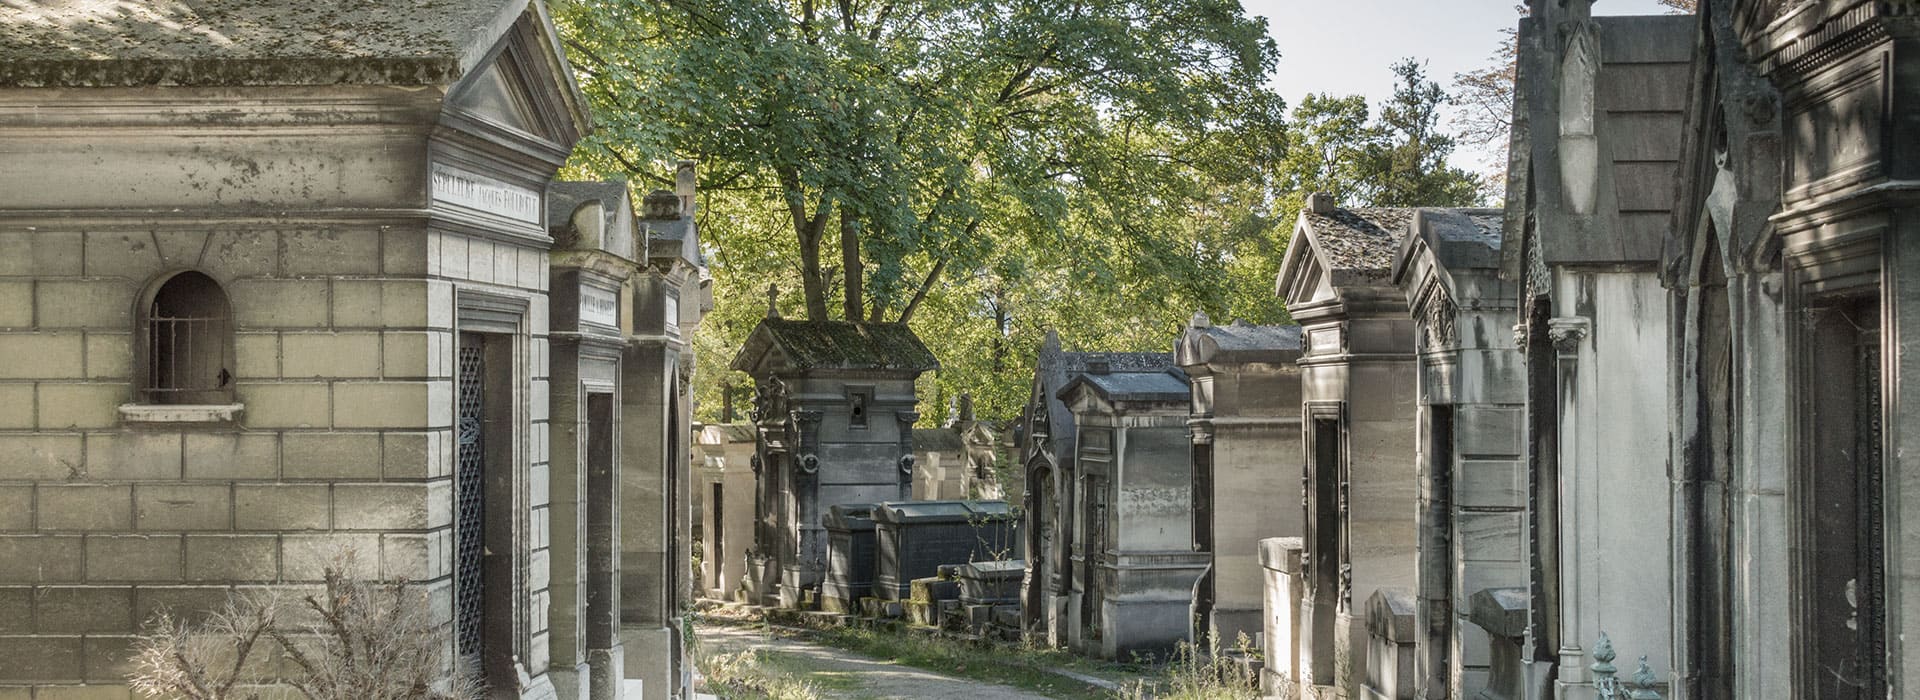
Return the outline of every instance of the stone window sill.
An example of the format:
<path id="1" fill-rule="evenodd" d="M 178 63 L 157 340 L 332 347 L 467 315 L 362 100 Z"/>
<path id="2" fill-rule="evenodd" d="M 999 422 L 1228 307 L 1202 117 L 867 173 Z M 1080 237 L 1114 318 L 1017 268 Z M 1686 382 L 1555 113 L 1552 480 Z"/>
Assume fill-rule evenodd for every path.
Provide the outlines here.
<path id="1" fill-rule="evenodd" d="M 119 413 L 123 422 L 138 424 L 164 424 L 233 423 L 245 406 L 236 403 L 208 405 L 126 404 L 119 406 Z"/>

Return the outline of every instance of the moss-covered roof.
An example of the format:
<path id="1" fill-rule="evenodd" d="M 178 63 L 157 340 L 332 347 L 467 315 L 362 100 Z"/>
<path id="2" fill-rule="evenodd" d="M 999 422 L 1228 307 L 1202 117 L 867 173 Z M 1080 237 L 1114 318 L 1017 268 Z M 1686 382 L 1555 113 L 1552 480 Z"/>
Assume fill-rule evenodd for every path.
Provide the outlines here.
<path id="1" fill-rule="evenodd" d="M 1415 212 L 1414 208 L 1372 208 L 1336 208 L 1324 213 L 1308 210 L 1302 212 L 1302 217 L 1312 229 L 1316 248 L 1331 272 L 1383 280 L 1389 276 L 1400 241 Z"/>
<path id="2" fill-rule="evenodd" d="M 252 85 L 314 85 L 352 83 L 415 85 L 451 84 L 460 78 L 527 5 L 527 0 L 182 0 L 103 1 L 99 0 L 0 0 L 0 86 Z"/>
<path id="3" fill-rule="evenodd" d="M 776 350 L 782 354 L 785 368 L 792 370 L 843 369 L 891 370 L 917 373 L 940 368 L 938 360 L 910 328 L 900 323 L 863 323 L 843 321 L 815 321 L 766 318 L 751 334 L 732 364 L 734 369 L 753 373 L 766 353 Z"/>
<path id="4" fill-rule="evenodd" d="M 934 452 L 958 454 L 966 448 L 960 433 L 952 428 L 914 428 L 912 432 L 913 446 L 917 452 Z"/>

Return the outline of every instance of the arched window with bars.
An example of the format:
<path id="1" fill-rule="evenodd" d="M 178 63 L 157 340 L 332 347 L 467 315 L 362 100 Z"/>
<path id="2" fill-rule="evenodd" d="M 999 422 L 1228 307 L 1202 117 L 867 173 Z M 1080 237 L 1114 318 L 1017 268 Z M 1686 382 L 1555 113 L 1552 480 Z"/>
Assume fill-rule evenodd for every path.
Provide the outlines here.
<path id="1" fill-rule="evenodd" d="M 227 404 L 233 402 L 233 342 L 231 310 L 227 295 L 216 281 L 198 271 L 179 271 L 154 282 L 139 309 L 139 393 L 143 402 L 154 404 Z"/>

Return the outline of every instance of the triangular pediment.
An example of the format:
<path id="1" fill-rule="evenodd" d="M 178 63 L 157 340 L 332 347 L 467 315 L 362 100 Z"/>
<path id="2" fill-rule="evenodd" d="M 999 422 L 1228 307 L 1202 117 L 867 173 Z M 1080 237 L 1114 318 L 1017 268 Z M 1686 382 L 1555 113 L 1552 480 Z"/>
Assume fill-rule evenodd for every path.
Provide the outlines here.
<path id="1" fill-rule="evenodd" d="M 1302 305 L 1335 300 L 1337 296 L 1322 257 L 1316 254 L 1311 228 L 1303 225 L 1296 229 L 1284 256 L 1276 291 L 1290 305 Z"/>
<path id="2" fill-rule="evenodd" d="M 590 129 L 585 103 L 573 79 L 542 3 L 530 3 L 518 20 L 449 93 L 446 111 L 456 118 L 453 125 L 547 142 L 567 149 Z"/>
<path id="3" fill-rule="evenodd" d="M 518 78 L 512 75 L 495 62 L 476 75 L 453 100 L 454 105 L 470 112 L 477 117 L 535 135 L 551 136 L 551 129 L 539 124 L 524 86 Z"/>

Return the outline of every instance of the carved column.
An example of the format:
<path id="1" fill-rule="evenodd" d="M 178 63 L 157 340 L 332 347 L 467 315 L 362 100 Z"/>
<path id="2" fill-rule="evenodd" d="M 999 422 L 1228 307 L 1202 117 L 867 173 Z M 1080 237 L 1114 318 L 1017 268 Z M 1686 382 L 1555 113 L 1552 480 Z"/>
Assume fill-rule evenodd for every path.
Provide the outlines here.
<path id="1" fill-rule="evenodd" d="M 1578 643 L 1588 631 L 1581 628 L 1578 612 L 1580 551 L 1578 532 L 1598 524 L 1583 524 L 1577 502 L 1580 492 L 1582 463 L 1579 458 L 1578 419 L 1579 414 L 1578 375 L 1580 352 L 1589 335 L 1591 320 L 1584 317 L 1554 317 L 1549 320 L 1548 336 L 1555 349 L 1559 398 L 1559 425 L 1557 429 L 1561 470 L 1559 499 L 1560 505 L 1560 576 L 1561 606 L 1559 611 L 1561 645 L 1558 683 L 1565 693 L 1568 686 L 1583 684 L 1587 681 L 1584 653 Z"/>
<path id="2" fill-rule="evenodd" d="M 921 415 L 916 411 L 906 410 L 895 413 L 899 429 L 899 451 L 901 456 L 897 460 L 898 470 L 896 475 L 900 500 L 909 500 L 911 496 L 912 481 L 916 460 L 913 451 L 913 427 Z"/>
<path id="3" fill-rule="evenodd" d="M 818 456 L 819 442 L 818 432 L 822 418 L 822 412 L 807 410 L 792 410 L 790 414 L 794 428 L 794 442 L 791 472 L 792 496 L 795 500 L 794 520 L 787 525 L 797 540 L 796 557 L 792 565 L 803 571 L 823 569 L 826 549 L 824 529 L 820 521 L 821 510 L 819 502 L 821 460 Z M 789 585 L 802 586 L 812 581 L 803 575 L 803 580 L 789 581 Z"/>

